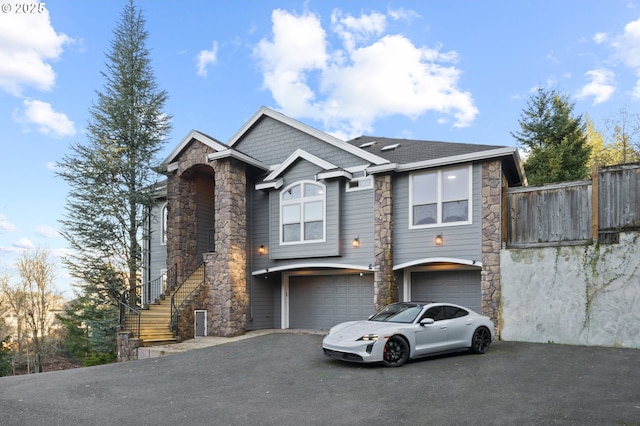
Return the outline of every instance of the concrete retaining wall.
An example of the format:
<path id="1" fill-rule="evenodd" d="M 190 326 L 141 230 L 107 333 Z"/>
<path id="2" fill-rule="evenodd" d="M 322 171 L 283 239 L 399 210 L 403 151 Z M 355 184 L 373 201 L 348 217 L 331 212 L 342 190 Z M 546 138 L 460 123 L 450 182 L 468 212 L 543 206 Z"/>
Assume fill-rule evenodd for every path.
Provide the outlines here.
<path id="1" fill-rule="evenodd" d="M 640 232 L 620 233 L 619 244 L 609 244 L 501 250 L 502 291 L 501 306 L 501 339 L 509 341 L 516 341 L 640 348 Z"/>

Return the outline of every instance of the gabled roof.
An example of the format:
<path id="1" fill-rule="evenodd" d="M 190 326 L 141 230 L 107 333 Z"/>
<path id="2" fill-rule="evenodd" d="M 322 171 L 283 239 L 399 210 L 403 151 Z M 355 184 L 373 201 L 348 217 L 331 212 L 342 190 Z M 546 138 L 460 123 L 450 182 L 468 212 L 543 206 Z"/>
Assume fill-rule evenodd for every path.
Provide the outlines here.
<path id="1" fill-rule="evenodd" d="M 263 106 L 239 129 L 227 143 L 228 147 L 232 147 L 242 139 L 253 127 L 257 123 L 264 117 L 269 117 L 298 130 L 345 151 L 375 165 L 385 164 L 389 161 L 383 157 L 379 156 L 348 143 L 327 133 L 318 130 L 283 114 Z"/>
<path id="2" fill-rule="evenodd" d="M 205 134 L 192 129 L 174 149 L 165 160 L 161 163 L 160 168 L 163 164 L 168 167 L 181 153 L 192 140 L 194 139 L 210 147 L 216 151 L 222 151 L 230 148 L 221 142 Z"/>
<path id="3" fill-rule="evenodd" d="M 296 161 L 301 158 L 306 160 L 319 167 L 325 170 L 332 170 L 338 167 L 320 158 L 301 149 L 298 149 L 293 153 L 283 162 L 267 176 L 265 177 L 264 181 L 271 181 L 277 179 L 287 169 Z"/>
<path id="4" fill-rule="evenodd" d="M 292 154 L 265 177 L 260 183 L 256 184 L 256 189 L 262 190 L 267 189 L 279 189 L 283 184 L 283 179 L 281 175 L 292 165 L 299 159 L 303 159 L 315 165 L 324 170 L 324 172 L 318 173 L 316 177 L 319 179 L 327 179 L 343 177 L 351 178 L 351 173 L 338 167 L 331 163 L 301 149 L 298 149 Z"/>

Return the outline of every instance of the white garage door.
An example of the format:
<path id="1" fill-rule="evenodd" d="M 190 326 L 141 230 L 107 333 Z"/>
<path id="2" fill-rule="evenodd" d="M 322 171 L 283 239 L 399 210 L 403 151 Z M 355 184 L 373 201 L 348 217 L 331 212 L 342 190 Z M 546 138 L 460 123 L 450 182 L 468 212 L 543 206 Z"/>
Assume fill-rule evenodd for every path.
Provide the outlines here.
<path id="1" fill-rule="evenodd" d="M 481 289 L 480 270 L 472 270 L 470 271 L 437 271 L 415 272 L 411 273 L 411 300 L 416 301 L 447 302 L 462 305 L 478 313 L 482 313 L 481 306 Z"/>
<path id="2" fill-rule="evenodd" d="M 362 320 L 374 313 L 373 296 L 373 274 L 368 274 L 352 274 L 346 275 L 290 276 L 289 281 L 289 328 L 326 330 L 341 322 L 352 320 Z"/>

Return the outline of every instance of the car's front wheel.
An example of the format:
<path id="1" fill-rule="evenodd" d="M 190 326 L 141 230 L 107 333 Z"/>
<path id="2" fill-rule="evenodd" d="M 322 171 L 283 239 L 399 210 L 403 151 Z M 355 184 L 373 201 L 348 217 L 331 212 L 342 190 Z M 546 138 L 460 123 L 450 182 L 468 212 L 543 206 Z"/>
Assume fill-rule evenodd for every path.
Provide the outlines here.
<path id="1" fill-rule="evenodd" d="M 383 352 L 383 361 L 386 366 L 391 367 L 398 367 L 404 364 L 408 360 L 410 352 L 409 345 L 405 339 L 399 336 L 391 336 L 386 343 Z"/>
<path id="2" fill-rule="evenodd" d="M 472 337 L 471 348 L 471 352 L 478 354 L 483 354 L 488 350 L 491 343 L 491 335 L 489 330 L 485 327 L 480 327 L 475 330 Z"/>

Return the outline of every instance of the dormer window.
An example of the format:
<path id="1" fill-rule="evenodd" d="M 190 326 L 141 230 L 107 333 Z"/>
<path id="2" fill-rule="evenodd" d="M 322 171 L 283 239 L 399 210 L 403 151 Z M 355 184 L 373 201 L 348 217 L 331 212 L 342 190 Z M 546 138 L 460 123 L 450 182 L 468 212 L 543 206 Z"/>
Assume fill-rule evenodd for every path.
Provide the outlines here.
<path id="1" fill-rule="evenodd" d="M 326 190 L 324 185 L 309 181 L 295 183 L 285 188 L 280 195 L 281 244 L 287 244 L 325 241 L 325 220 Z"/>

